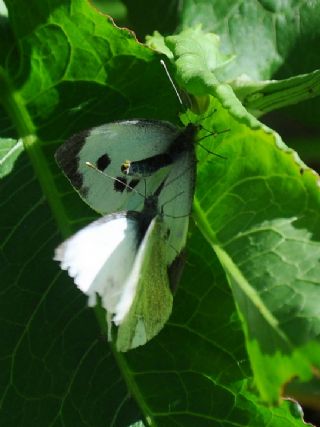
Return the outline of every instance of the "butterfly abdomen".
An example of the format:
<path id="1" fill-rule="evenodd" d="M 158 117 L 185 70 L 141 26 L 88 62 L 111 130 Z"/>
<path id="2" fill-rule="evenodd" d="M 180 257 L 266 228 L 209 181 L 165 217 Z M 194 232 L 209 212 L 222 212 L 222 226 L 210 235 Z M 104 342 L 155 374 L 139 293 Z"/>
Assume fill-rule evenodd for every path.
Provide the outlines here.
<path id="1" fill-rule="evenodd" d="M 153 174 L 160 169 L 173 163 L 172 156 L 168 153 L 163 153 L 146 159 L 144 159 L 141 161 L 132 161 L 128 160 L 124 162 L 121 166 L 121 170 L 124 174 L 137 177 L 147 177 Z"/>
<path id="2" fill-rule="evenodd" d="M 167 151 L 163 153 L 137 161 L 126 160 L 121 166 L 121 170 L 124 174 L 141 178 L 151 176 L 160 169 L 173 164 L 178 159 L 180 155 L 188 151 L 194 151 L 194 142 L 196 133 L 199 127 L 191 123 L 186 128 L 177 133 L 176 137 L 174 138 Z"/>

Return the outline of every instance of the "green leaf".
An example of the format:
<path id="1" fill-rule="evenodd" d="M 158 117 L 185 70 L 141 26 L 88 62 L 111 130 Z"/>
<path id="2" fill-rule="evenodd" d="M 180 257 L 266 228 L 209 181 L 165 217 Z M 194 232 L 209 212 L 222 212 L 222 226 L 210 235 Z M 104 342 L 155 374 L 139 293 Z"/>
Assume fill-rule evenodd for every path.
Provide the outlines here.
<path id="1" fill-rule="evenodd" d="M 158 0 L 153 2 L 151 7 L 149 2 L 145 0 L 123 0 L 123 2 L 126 6 L 128 11 L 128 18 L 136 34 L 142 39 L 148 34 L 151 34 L 155 29 L 163 34 L 169 34 L 173 33 L 177 25 L 179 10 L 179 2 L 176 0 Z"/>
<path id="2" fill-rule="evenodd" d="M 0 178 L 2 178 L 9 174 L 12 170 L 19 156 L 23 151 L 23 144 L 21 140 L 17 141 L 13 139 L 6 139 L 0 138 Z"/>
<path id="3" fill-rule="evenodd" d="M 316 47 L 316 40 L 319 33 L 318 17 L 320 5 L 319 1 L 313 2 L 297 3 L 293 0 L 283 3 L 273 0 L 261 4 L 251 0 L 243 3 L 239 3 L 235 1 L 223 2 L 218 2 L 214 0 L 198 0 L 196 9 L 194 0 L 188 0 L 183 3 L 182 18 L 182 26 L 186 28 L 200 23 L 205 31 L 211 31 L 219 34 L 226 53 L 236 55 L 236 59 L 231 63 L 228 71 L 223 73 L 225 79 L 233 79 L 245 74 L 254 80 L 270 78 L 277 70 L 287 68 L 293 63 L 297 74 L 297 67 L 300 62 L 300 74 L 306 71 L 305 66 L 315 66 L 315 59 L 314 54 Z M 284 66 L 284 59 L 290 59 Z M 301 64 L 302 57 L 305 63 Z"/>
<path id="4" fill-rule="evenodd" d="M 317 175 L 306 167 L 283 143 L 279 136 L 256 121 L 246 113 L 228 86 L 215 81 L 208 64 L 197 61 L 199 49 L 190 38 L 189 49 L 185 46 L 183 52 L 176 50 L 180 67 L 184 68 L 180 74 L 180 79 L 185 81 L 185 85 L 195 91 L 215 95 L 216 100 L 211 109 L 219 112 L 203 123 L 205 129 L 229 127 L 230 135 L 217 142 L 218 152 L 228 159 L 225 163 L 215 167 L 203 163 L 198 169 L 198 182 L 195 214 L 198 225 L 216 252 L 226 272 L 244 324 L 248 349 L 257 385 L 264 399 L 276 402 L 282 385 L 298 374 L 304 381 L 312 377 L 312 369 L 320 367 L 319 336 L 320 324 L 318 295 L 320 271 L 320 219 L 319 215 L 320 199 Z M 198 73 L 197 87 L 190 85 L 190 77 Z M 219 100 L 228 108 L 229 114 L 222 110 Z M 197 72 L 203 63 L 203 72 Z M 180 44 L 176 36 L 175 47 Z M 201 56 L 205 59 L 205 53 L 201 51 Z M 183 61 L 179 61 L 179 52 Z M 189 63 L 184 67 L 187 58 Z"/>
<path id="5" fill-rule="evenodd" d="M 158 426 L 208 426 L 220 423 L 224 426 L 259 426 L 263 425 L 282 426 L 300 425 L 301 421 L 300 416 L 292 417 L 291 410 L 296 406 L 284 401 L 279 407 L 271 409 L 263 405 L 251 389 L 249 365 L 242 345 L 243 339 L 238 318 L 234 310 L 234 304 L 220 265 L 212 254 L 212 250 L 193 226 L 189 248 L 188 265 L 183 276 L 182 285 L 175 296 L 173 314 L 166 328 L 144 348 L 127 353 L 126 358 L 129 377 L 145 398 L 144 405 L 153 412 L 152 423 Z"/>
<path id="6" fill-rule="evenodd" d="M 185 30 L 177 36 L 169 36 L 165 38 L 165 42 L 173 53 L 176 60 L 176 65 L 178 72 L 176 76 L 182 80 L 192 94 L 196 92 L 201 95 L 201 85 L 197 82 L 202 79 L 206 80 L 210 79 L 213 84 L 218 82 L 215 76 L 215 74 L 219 68 L 224 68 L 231 59 L 222 54 L 220 50 L 220 40 L 217 35 L 210 33 L 204 33 L 199 25 L 198 27 Z M 189 64 L 193 65 L 190 68 Z"/>
<path id="7" fill-rule="evenodd" d="M 12 156 L 5 157 L 16 142 L 4 142 L 2 159 L 8 173 L 1 181 L 2 220 L 1 271 L 3 293 L 0 325 L 3 341 L 1 348 L 1 425 L 127 426 L 142 423 L 166 427 L 196 425 L 296 427 L 304 425 L 296 403 L 284 400 L 275 408 L 265 407 L 254 387 L 240 321 L 221 265 L 197 228 L 191 227 L 188 248 L 189 254 L 183 279 L 175 297 L 173 315 L 164 330 L 146 346 L 122 356 L 109 346 L 84 298 L 69 279 L 52 260 L 54 249 L 63 238 L 95 217 L 72 190 L 54 163 L 53 155 L 58 144 L 76 131 L 111 120 L 135 117 L 166 119 L 178 124 L 178 103 L 159 61 L 161 57 L 136 41 L 131 32 L 116 27 L 87 2 L 50 0 L 46 2 L 7 1 L 11 26 L 17 46 L 6 52 L 0 74 L 0 98 L 5 115 L 1 116 L 1 134 L 22 137 L 25 149 L 14 161 Z M 228 275 L 241 314 L 259 388 L 264 392 L 264 379 L 257 363 L 263 357 L 253 345 L 266 345 L 245 316 L 244 304 L 256 302 L 244 293 L 247 289 L 234 273 L 230 257 L 248 269 L 244 272 L 263 274 L 256 267 L 265 268 L 270 254 L 263 245 L 272 242 L 270 238 L 255 241 L 250 225 L 256 227 L 265 220 L 286 237 L 296 231 L 306 243 L 290 254 L 298 266 L 304 265 L 308 245 L 313 245 L 308 266 L 315 255 L 316 241 L 310 242 L 310 224 L 314 226 L 314 240 L 317 226 L 315 178 L 308 170 L 299 175 L 300 166 L 274 135 L 249 116 L 227 85 L 213 86 L 209 84 L 203 93 L 217 95 L 217 112 L 204 122 L 220 131 L 231 129 L 218 137 L 204 140 L 212 150 L 226 155 L 227 160 L 216 158 L 199 149 L 199 174 L 195 217 L 209 242 L 213 244 Z M 299 358 L 306 358 L 302 344 L 296 342 L 306 329 L 301 329 L 294 342 Z M 286 316 L 283 310 L 295 307 L 291 305 L 271 307 L 275 314 Z M 259 258 L 253 269 L 246 261 L 252 253 Z M 314 346 L 309 329 L 305 339 Z M 284 371 L 276 381 L 281 382 L 288 373 Z M 316 298 L 313 294 L 309 300 L 316 306 Z M 242 238 L 246 245 L 235 248 Z M 200 78 L 200 90 L 206 80 Z M 213 238 L 212 232 L 220 238 L 218 242 Z M 300 223 L 293 218 L 300 214 Z M 242 236 L 242 227 L 249 232 Z M 259 317 L 259 310 L 252 314 Z"/>
<path id="8" fill-rule="evenodd" d="M 180 17 L 180 28 L 186 28 L 201 24 L 204 31 L 210 31 L 220 35 L 224 53 L 230 56 L 235 55 L 235 59 L 227 68 L 223 68 L 218 76 L 221 81 L 237 79 L 244 76 L 250 80 L 255 81 L 273 79 L 286 79 L 296 75 L 309 73 L 319 68 L 319 59 L 315 52 L 317 52 L 320 33 L 319 19 L 320 1 L 298 3 L 294 0 L 280 2 L 276 0 L 257 2 L 251 0 L 241 3 L 234 0 L 226 2 L 213 0 L 187 0 L 183 2 Z M 320 109 L 320 98 L 287 109 L 282 121 L 288 116 L 292 116 L 295 121 L 311 123 L 314 127 L 319 128 L 319 119 L 313 112 Z"/>
<path id="9" fill-rule="evenodd" d="M 115 425 L 127 425 L 140 417 L 133 399 L 129 395 L 122 377 L 104 340 L 100 335 L 93 312 L 86 307 L 86 299 L 76 291 L 74 285 L 61 274 L 52 260 L 54 247 L 62 240 L 25 151 L 15 161 L 12 173 L 2 179 L 0 192 L 2 204 L 1 215 L 2 232 L 1 253 L 2 296 L 1 301 L 1 370 L 2 374 L 0 424 L 25 426 L 40 425 Z"/>
<path id="10" fill-rule="evenodd" d="M 320 70 L 316 70 L 311 73 L 297 76 L 280 81 L 251 82 L 239 80 L 230 83 L 234 90 L 237 96 L 246 108 L 253 114 L 258 117 L 268 112 L 304 101 L 319 96 L 320 92 Z"/>

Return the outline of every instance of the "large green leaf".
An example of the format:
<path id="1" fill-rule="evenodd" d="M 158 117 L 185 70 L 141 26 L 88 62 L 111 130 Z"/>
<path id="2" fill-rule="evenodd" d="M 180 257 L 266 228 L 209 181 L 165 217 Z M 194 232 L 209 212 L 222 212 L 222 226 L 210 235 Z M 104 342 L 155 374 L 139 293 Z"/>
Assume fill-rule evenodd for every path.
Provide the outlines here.
<path id="1" fill-rule="evenodd" d="M 139 415 L 131 398 L 137 400 L 145 416 L 155 425 L 162 426 L 188 425 L 207 426 L 217 423 L 224 426 L 259 426 L 263 425 L 297 427 L 303 425 L 298 415 L 292 416 L 296 411 L 294 403 L 288 401 L 271 410 L 260 403 L 256 395 L 246 387 L 250 373 L 243 345 L 242 334 L 223 272 L 201 235 L 195 232 L 190 245 L 188 264 L 183 283 L 176 296 L 174 313 L 169 324 L 161 334 L 146 346 L 127 355 L 113 354 L 97 327 L 92 310 L 86 308 L 85 298 L 76 290 L 71 281 L 59 272 L 51 259 L 54 248 L 60 240 L 56 226 L 26 157 L 23 153 L 15 164 L 14 173 L 1 182 L 1 200 L 10 216 L 3 231 L 2 258 L 2 273 L 4 288 L 1 308 L 2 364 L 0 423 L 7 426 L 61 425 L 70 426 L 127 426 Z M 120 367 L 120 372 L 115 363 L 114 355 Z M 124 380 L 128 383 L 129 391 L 125 387 Z"/>
<path id="2" fill-rule="evenodd" d="M 125 382 L 104 339 L 99 331 L 93 312 L 86 307 L 86 298 L 77 292 L 72 283 L 60 274 L 52 260 L 54 247 L 62 240 L 57 227 L 25 151 L 15 160 L 12 173 L 1 181 L 1 271 L 2 281 L 1 316 L 1 382 L 0 425 L 11 426 L 75 426 L 103 426 L 107 425 L 126 426 L 139 418 L 139 412 L 133 399 L 128 393 Z M 5 161 L 8 168 L 12 162 L 9 158 Z"/>
<path id="3" fill-rule="evenodd" d="M 163 34 L 171 34 L 176 29 L 179 16 L 179 2 L 176 0 L 157 0 L 152 2 L 152 5 L 145 0 L 125 0 L 122 2 L 126 5 L 128 12 L 128 16 L 131 26 L 138 36 L 142 38 L 148 34 L 150 34 L 155 30 L 159 31 Z"/>
<path id="4" fill-rule="evenodd" d="M 318 0 L 311 2 L 307 0 L 302 1 L 290 0 L 283 3 L 277 0 L 259 1 L 250 0 L 243 2 L 231 1 L 225 2 L 218 0 L 185 0 L 180 15 L 180 27 L 187 28 L 200 23 L 204 30 L 215 32 L 220 35 L 224 53 L 236 56 L 227 68 L 223 69 L 219 77 L 223 80 L 228 79 L 234 79 L 245 76 L 253 81 L 271 79 L 282 79 L 291 77 L 295 75 L 308 73 L 319 68 L 319 58 L 317 54 L 320 38 L 320 28 L 319 24 L 320 4 Z M 320 108 L 319 98 L 290 108 L 286 110 L 286 114 L 291 116 L 299 122 L 304 121 L 311 124 L 319 130 L 319 119 L 313 112 Z"/>
<path id="5" fill-rule="evenodd" d="M 27 8 L 22 0 L 6 1 L 18 51 L 12 44 L 0 73 L 1 101 L 7 115 L 2 118 L 4 133 L 22 136 L 25 148 L 19 157 L 9 156 L 4 160 L 7 174 L 1 181 L 2 221 L 1 271 L 3 287 L 1 331 L 3 339 L 1 363 L 1 425 L 127 426 L 144 418 L 148 424 L 168 427 L 177 425 L 220 426 L 303 426 L 296 404 L 283 400 L 278 408 L 269 409 L 261 402 L 253 385 L 241 327 L 223 271 L 212 250 L 194 226 L 188 247 L 189 255 L 183 280 L 175 298 L 173 315 L 168 325 L 159 336 L 142 348 L 124 355 L 115 353 L 100 333 L 92 310 L 86 309 L 86 300 L 52 261 L 53 250 L 62 238 L 59 231 L 66 236 L 94 217 L 72 190 L 54 164 L 53 154 L 59 142 L 78 130 L 118 118 L 147 117 L 177 121 L 178 103 L 160 65 L 158 55 L 138 43 L 129 31 L 119 29 L 84 1 L 30 1 Z M 245 115 L 239 116 L 231 109 L 224 110 L 217 101 L 218 113 L 210 118 L 207 125 L 231 130 L 214 141 L 215 149 L 225 153 L 228 160 L 217 159 L 199 151 L 199 177 L 197 193 L 196 218 L 207 239 L 213 244 L 226 270 L 236 296 L 247 289 L 233 279 L 233 264 L 228 263 L 233 241 L 236 248 L 239 236 L 236 221 L 223 222 L 223 218 L 234 218 L 242 212 L 236 202 L 247 187 L 243 175 L 256 179 L 258 171 L 265 172 L 256 183 L 260 195 L 269 184 L 278 158 L 288 175 L 305 182 L 306 195 L 313 184 L 308 171 L 301 178 L 290 155 L 274 144 L 274 137 Z M 254 219 L 272 219 L 272 202 L 263 213 L 263 202 L 256 204 L 256 195 L 251 202 Z M 281 210 L 280 176 L 273 199 L 266 199 L 276 202 L 275 219 Z M 262 256 L 260 241 L 245 246 Z M 290 213 L 299 198 L 284 207 L 290 227 Z M 17 142 L 5 146 L 2 159 Z M 260 355 L 249 348 L 254 363 Z M 212 230 L 219 235 L 219 245 L 212 237 Z M 238 297 L 240 312 L 244 318 L 243 305 Z M 238 111 L 243 111 L 234 102 L 231 91 L 230 99 Z M 246 327 L 247 338 L 252 338 L 252 330 Z M 263 163 L 257 153 L 267 153 Z M 255 139 L 263 143 L 257 151 Z M 209 212 L 209 207 L 215 203 L 214 212 Z M 9 117 L 14 128 L 7 127 Z M 229 193 L 230 203 L 223 203 Z M 208 86 L 209 93 L 216 89 Z"/>
<path id="6" fill-rule="evenodd" d="M 205 58 L 206 41 L 202 44 L 189 37 L 189 46 L 184 35 L 181 42 L 179 35 L 168 39 L 175 55 L 181 80 L 195 94 L 211 93 L 216 98 L 213 107 L 218 111 L 204 122 L 204 129 L 213 128 L 224 123 L 230 131 L 228 137 L 219 142 L 219 150 L 228 160 L 213 166 L 203 161 L 198 168 L 198 179 L 196 207 L 196 220 L 204 235 L 213 247 L 225 269 L 245 326 L 247 345 L 257 385 L 265 400 L 277 401 L 283 383 L 298 375 L 304 380 L 311 379 L 313 368 L 320 369 L 320 296 L 319 292 L 320 264 L 320 208 L 319 177 L 300 160 L 293 151 L 287 148 L 276 133 L 265 127 L 247 113 L 227 85 L 218 83 Z M 220 101 L 226 110 L 222 111 Z"/>
<path id="7" fill-rule="evenodd" d="M 163 7 L 163 0 L 156 0 L 151 9 L 148 1 L 142 0 L 135 2 L 127 0 L 126 4 L 132 20 L 133 28 L 140 34 L 145 35 L 156 29 L 166 35 L 168 30 L 163 24 L 169 22 L 172 32 L 178 28 L 183 29 L 200 24 L 204 30 L 219 34 L 224 53 L 234 58 L 227 68 L 222 69 L 219 75 L 221 80 L 243 78 L 249 79 L 255 82 L 260 80 L 289 78 L 295 75 L 308 73 L 320 67 L 317 52 L 320 39 L 320 29 L 319 22 L 320 4 L 318 0 L 311 2 L 306 0 L 298 2 L 294 0 L 283 2 L 272 0 L 258 2 L 251 0 L 245 2 L 212 0 L 187 0 L 183 2 L 170 1 L 167 7 Z M 287 109 L 288 113 L 300 121 L 302 119 L 319 128 L 319 121 L 313 112 L 320 108 L 318 99 Z M 155 8 L 161 9 L 161 21 L 155 23 L 151 16 Z"/>
<path id="8" fill-rule="evenodd" d="M 280 77 L 287 76 L 293 73 L 298 74 L 311 71 L 316 67 L 314 54 L 320 34 L 318 20 L 320 5 L 319 1 L 311 2 L 290 0 L 284 3 L 276 0 L 258 2 L 251 0 L 240 3 L 236 1 L 222 2 L 218 0 L 186 0 L 182 12 L 182 26 L 186 27 L 201 23 L 204 29 L 218 33 L 221 37 L 224 49 L 227 53 L 236 55 L 235 61 L 231 64 L 229 69 L 224 76 L 228 78 L 235 78 L 244 73 L 252 79 L 268 79 L 281 69 L 287 69 Z"/>

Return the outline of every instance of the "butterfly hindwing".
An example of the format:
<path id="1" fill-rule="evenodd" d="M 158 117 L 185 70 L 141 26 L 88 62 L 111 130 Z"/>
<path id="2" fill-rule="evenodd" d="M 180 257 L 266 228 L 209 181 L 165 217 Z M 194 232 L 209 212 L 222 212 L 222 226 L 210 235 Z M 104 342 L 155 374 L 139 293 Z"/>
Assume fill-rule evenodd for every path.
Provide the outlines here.
<path id="1" fill-rule="evenodd" d="M 134 294 L 133 300 L 129 310 L 124 310 L 127 314 L 122 318 L 122 308 L 126 309 L 125 293 L 119 304 L 118 316 L 115 321 L 121 321 L 117 331 L 117 339 L 116 343 L 118 351 L 124 351 L 144 344 L 156 335 L 163 327 L 167 321 L 171 313 L 172 309 L 173 297 L 170 289 L 168 273 L 166 261 L 166 229 L 161 216 L 156 216 L 152 221 L 140 246 L 130 278 L 126 285 L 128 289 L 131 288 L 130 296 Z"/>
<path id="2" fill-rule="evenodd" d="M 89 305 L 94 306 L 96 302 L 96 293 L 102 298 L 103 305 L 110 313 L 114 313 L 121 297 L 122 291 L 131 272 L 140 241 L 138 217 L 133 213 L 119 213 L 106 216 L 90 224 L 79 231 L 60 245 L 55 252 L 55 260 L 60 261 L 61 268 L 68 271 L 69 276 L 73 278 L 75 283 L 80 290 L 89 296 Z"/>
<path id="3" fill-rule="evenodd" d="M 57 248 L 55 254 L 55 260 L 60 261 L 62 269 L 68 270 L 69 275 L 74 278 L 76 284 L 89 298 L 89 305 L 96 305 L 98 296 L 102 306 L 108 313 L 107 319 L 111 322 L 110 329 L 112 325 L 116 325 L 116 345 L 119 351 L 125 351 L 144 344 L 159 332 L 169 318 L 172 308 L 172 295 L 169 284 L 168 267 L 166 258 L 168 231 L 158 208 L 159 196 L 164 186 L 164 181 L 154 194 L 145 199 L 142 212 L 125 212 L 114 214 L 110 214 L 90 224 L 68 239 Z"/>

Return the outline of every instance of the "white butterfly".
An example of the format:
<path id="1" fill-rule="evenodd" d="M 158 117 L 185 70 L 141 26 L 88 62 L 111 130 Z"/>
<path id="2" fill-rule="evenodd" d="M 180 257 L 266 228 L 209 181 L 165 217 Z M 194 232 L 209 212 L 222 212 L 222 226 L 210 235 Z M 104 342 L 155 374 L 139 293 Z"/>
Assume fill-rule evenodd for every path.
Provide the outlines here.
<path id="1" fill-rule="evenodd" d="M 142 211 L 144 203 L 143 198 L 138 194 L 152 195 L 164 179 L 170 175 L 167 182 L 173 183 L 166 186 L 166 198 L 163 202 L 175 199 L 177 194 L 182 193 L 176 201 L 168 204 L 165 217 L 170 229 L 169 246 L 176 249 L 169 249 L 167 255 L 169 262 L 173 262 L 176 256 L 185 245 L 187 227 L 182 220 L 178 222 L 177 218 L 189 216 L 193 198 L 195 183 L 195 159 L 193 139 L 197 128 L 193 125 L 184 128 L 178 128 L 167 121 L 135 120 L 112 122 L 74 135 L 57 150 L 56 159 L 58 164 L 83 199 L 91 208 L 103 215 L 126 210 Z M 132 162 L 141 161 L 144 165 L 148 165 L 148 172 L 143 179 L 134 173 L 130 175 L 121 172 L 121 167 L 127 158 Z M 89 167 L 87 163 L 93 164 L 101 171 L 116 179 L 107 179 L 104 175 Z M 151 167 L 152 159 L 159 159 L 156 168 Z M 168 157 L 161 162 L 158 156 Z"/>
<path id="2" fill-rule="evenodd" d="M 89 305 L 96 305 L 96 294 L 100 297 L 102 306 L 108 311 L 109 321 L 118 326 L 116 340 L 117 350 L 124 351 L 143 344 L 159 332 L 169 317 L 172 307 L 172 295 L 170 289 L 174 269 L 185 245 L 190 211 L 194 192 L 195 170 L 195 158 L 192 138 L 195 130 L 190 127 L 183 130 L 166 122 L 143 120 L 130 120 L 107 124 L 76 135 L 59 148 L 56 155 L 57 162 L 84 200 L 94 209 L 107 215 L 81 230 L 57 248 L 55 259 L 61 262 L 61 268 L 67 270 L 79 288 L 89 296 Z M 121 166 L 127 157 L 138 165 L 145 168 L 144 178 L 121 173 Z M 87 166 L 88 162 L 95 165 L 101 173 Z M 113 180 L 106 178 L 106 174 L 117 177 Z M 146 198 L 141 197 L 142 191 L 146 191 Z"/>

